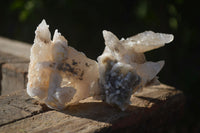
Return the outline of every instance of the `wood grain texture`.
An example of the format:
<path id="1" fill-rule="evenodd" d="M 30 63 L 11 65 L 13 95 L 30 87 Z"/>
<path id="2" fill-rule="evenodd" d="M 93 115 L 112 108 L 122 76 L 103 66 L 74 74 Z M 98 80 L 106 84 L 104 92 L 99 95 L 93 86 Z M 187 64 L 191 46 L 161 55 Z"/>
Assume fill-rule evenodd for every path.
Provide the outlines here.
<path id="1" fill-rule="evenodd" d="M 2 37 L 0 37 L 0 52 L 2 52 L 14 55 L 15 56 L 16 56 L 28 59 L 30 58 L 30 51 L 31 45 L 27 43 L 14 40 L 9 39 Z"/>
<path id="2" fill-rule="evenodd" d="M 2 89 L 1 91 L 1 95 L 6 95 L 22 89 L 26 89 L 28 78 L 27 80 L 28 68 L 28 63 L 7 63 L 2 65 L 2 71 L 1 69 L 2 74 L 2 78 L 1 85 Z"/>
<path id="3" fill-rule="evenodd" d="M 44 111 L 42 106 L 39 105 L 37 101 L 29 97 L 25 90 L 21 89 L 23 90 L 21 90 L 9 95 L 0 96 L 0 127 L 7 124 L 12 123 L 21 119 L 32 116 L 39 113 Z"/>
<path id="4" fill-rule="evenodd" d="M 52 111 L 52 110 L 34 115 L 30 117 L 26 117 L 22 119 L 12 123 L 4 125 L 0 127 L 0 132 L 36 132 L 43 133 L 48 132 L 52 133 L 79 132 L 87 132 L 85 133 L 94 132 L 162 132 L 167 130 L 170 126 L 174 122 L 181 116 L 183 112 L 184 102 L 184 96 L 182 92 L 172 87 L 161 84 L 162 85 L 145 88 L 142 92 L 135 95 L 131 97 L 131 104 L 126 111 L 122 111 L 117 108 L 107 104 L 99 100 L 93 100 L 91 97 L 87 99 L 81 101 L 79 104 L 67 107 L 64 111 Z"/>
<path id="5" fill-rule="evenodd" d="M 18 57 L 11 54 L 5 53 L 0 51 L 0 96 L 3 90 L 4 92 L 2 93 L 6 94 L 11 93 L 8 90 L 12 89 L 12 90 L 16 88 L 17 86 L 22 88 L 22 87 L 16 84 L 19 83 L 15 81 L 19 80 L 16 78 L 20 77 L 23 68 L 24 73 L 27 73 L 27 65 L 23 65 L 19 66 L 18 64 L 22 64 L 27 63 L 28 65 L 29 60 L 25 58 L 21 57 Z M 20 80 L 19 84 L 25 84 L 21 82 L 25 82 L 22 80 Z M 8 63 L 13 64 L 12 66 L 10 65 L 7 66 L 6 64 L 10 64 Z M 3 80 L 3 72 L 5 77 Z M 15 63 L 18 65 L 14 65 Z M 6 65 L 5 66 L 5 67 L 2 66 Z M 2 49 L 1 47 L 0 49 Z M 13 80 L 14 78 L 14 82 Z M 19 89 L 18 87 L 17 89 Z M 13 86 L 15 87 L 12 87 Z M 8 88 L 9 86 L 9 89 Z M 13 88 L 10 88 L 11 87 Z M 4 93 L 5 92 L 7 93 Z"/>

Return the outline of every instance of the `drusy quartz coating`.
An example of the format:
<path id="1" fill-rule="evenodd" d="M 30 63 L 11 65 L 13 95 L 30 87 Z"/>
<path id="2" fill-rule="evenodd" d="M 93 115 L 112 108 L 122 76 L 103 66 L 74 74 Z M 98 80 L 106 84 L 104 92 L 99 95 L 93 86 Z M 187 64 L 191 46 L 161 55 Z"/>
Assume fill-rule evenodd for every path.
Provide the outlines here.
<path id="1" fill-rule="evenodd" d="M 173 35 L 169 34 L 155 33 L 151 31 L 147 31 L 126 39 L 119 40 L 113 33 L 104 30 L 103 35 L 106 45 L 103 54 L 98 57 L 97 62 L 86 57 L 84 53 L 80 52 L 69 46 L 67 41 L 56 29 L 51 41 L 51 34 L 49 28 L 44 19 L 36 30 L 34 43 L 31 49 L 30 61 L 28 75 L 27 93 L 32 97 L 45 102 L 50 108 L 59 109 L 63 109 L 67 106 L 78 103 L 81 100 L 92 96 L 95 98 L 99 98 L 109 104 L 117 106 L 122 110 L 126 109 L 130 103 L 130 99 L 131 95 L 144 87 L 148 85 L 153 85 L 159 83 L 157 75 L 164 65 L 164 61 L 154 62 L 146 61 L 144 54 L 145 52 L 164 46 L 165 43 L 170 43 L 173 39 Z"/>

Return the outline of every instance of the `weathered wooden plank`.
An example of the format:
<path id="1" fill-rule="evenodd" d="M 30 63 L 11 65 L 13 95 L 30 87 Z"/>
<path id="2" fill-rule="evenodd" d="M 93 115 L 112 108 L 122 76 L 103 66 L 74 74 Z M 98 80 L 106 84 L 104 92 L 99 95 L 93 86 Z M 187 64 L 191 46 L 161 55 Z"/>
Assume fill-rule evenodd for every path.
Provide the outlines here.
<path id="1" fill-rule="evenodd" d="M 0 53 L 0 94 L 1 96 L 2 84 L 2 65 L 8 63 L 28 63 L 29 61 L 29 60 L 24 58 L 15 56 L 7 53 L 1 52 Z M 5 90 L 8 88 L 3 89 Z M 1 47 L 0 49 L 2 49 Z M 10 82 L 9 80 L 8 82 Z"/>
<path id="2" fill-rule="evenodd" d="M 26 87 L 27 82 L 28 78 L 27 80 L 28 67 L 28 63 L 7 63 L 2 65 L 2 80 L 1 84 L 2 86 L 1 95 L 6 95 L 14 92 L 15 91 L 23 89 L 27 88 Z"/>
<path id="3" fill-rule="evenodd" d="M 16 56 L 8 53 L 2 52 L 0 50 L 0 64 L 11 63 L 16 63 L 29 62 L 29 59 L 28 59 L 21 57 Z"/>
<path id="4" fill-rule="evenodd" d="M 30 50 L 31 46 L 30 44 L 18 41 L 9 39 L 2 37 L 0 37 L 0 51 L 5 53 L 12 54 L 12 55 L 24 58 L 29 59 L 30 55 Z"/>
<path id="5" fill-rule="evenodd" d="M 175 122 L 176 118 L 180 117 L 183 110 L 184 100 L 184 96 L 182 92 L 175 89 L 171 87 L 164 85 L 157 86 L 145 88 L 142 92 L 135 95 L 131 98 L 132 103 L 126 111 L 122 111 L 105 103 L 98 100 L 94 100 L 91 98 L 86 99 L 82 101 L 77 105 L 70 106 L 63 111 L 52 111 L 39 114 L 7 125 L 0 127 L 0 132 L 38 132 L 49 132 L 53 133 L 60 132 L 58 133 L 73 132 L 117 132 L 115 131 L 122 132 L 161 132 L 165 129 L 169 127 L 171 123 Z"/>
<path id="6" fill-rule="evenodd" d="M 5 124 L 11 123 L 24 118 L 27 117 L 29 117 L 33 115 L 44 111 L 42 107 L 43 106 L 38 105 L 36 101 L 37 100 L 35 100 L 31 98 L 27 95 L 25 90 L 20 90 L 22 91 L 18 91 L 10 95 L 0 96 L 0 126 L 7 125 Z"/>
<path id="7" fill-rule="evenodd" d="M 94 132 L 97 128 L 98 130 L 105 127 L 109 125 L 109 124 L 101 122 L 98 122 L 90 119 L 84 118 L 81 119 L 78 117 L 71 116 L 60 112 L 54 111 L 50 111 L 48 112 L 39 114 L 29 118 L 10 124 L 12 126 L 7 127 L 5 126 L 0 129 L 1 132 L 21 132 L 19 131 L 28 132 L 54 132 L 56 129 L 57 131 L 56 132 L 66 132 L 73 133 L 81 131 L 89 131 Z"/>

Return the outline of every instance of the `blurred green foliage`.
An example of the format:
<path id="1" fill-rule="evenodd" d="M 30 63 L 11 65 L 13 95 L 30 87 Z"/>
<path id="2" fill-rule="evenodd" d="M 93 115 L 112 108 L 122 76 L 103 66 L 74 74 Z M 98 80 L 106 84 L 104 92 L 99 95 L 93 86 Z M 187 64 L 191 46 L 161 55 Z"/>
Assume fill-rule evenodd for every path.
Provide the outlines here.
<path id="1" fill-rule="evenodd" d="M 199 86 L 200 72 L 200 40 L 199 42 L 200 28 L 199 26 L 200 22 L 199 6 L 198 2 L 186 0 L 155 0 L 151 1 L 147 0 L 56 0 L 7 0 L 0 3 L 0 10 L 1 14 L 0 23 L 0 36 L 2 36 L 32 43 L 34 38 L 34 32 L 38 24 L 44 19 L 46 19 L 52 33 L 57 28 L 67 39 L 70 45 L 83 52 L 91 58 L 95 59 L 102 53 L 104 46 L 104 41 L 102 35 L 102 30 L 109 30 L 116 34 L 119 38 L 124 37 L 128 37 L 146 30 L 152 30 L 156 32 L 172 33 L 175 37 L 174 41 L 170 44 L 162 48 L 146 53 L 148 60 L 158 61 L 164 59 L 166 63 L 165 67 L 159 75 L 162 82 L 176 87 L 184 91 L 188 99 L 188 108 L 192 108 L 192 113 L 197 114 L 200 110 L 200 100 L 199 96 L 200 92 Z M 189 125 L 191 129 L 196 121 L 189 120 L 187 119 L 200 119 L 193 114 L 191 117 L 185 118 L 190 121 Z"/>
<path id="2" fill-rule="evenodd" d="M 42 5 L 41 1 L 37 0 L 31 0 L 27 1 L 23 0 L 14 0 L 10 5 L 10 11 L 14 12 L 16 11 L 20 12 L 18 14 L 18 21 L 23 22 L 27 20 L 34 12 L 36 10 L 38 9 L 36 8 L 42 8 L 41 3 Z"/>

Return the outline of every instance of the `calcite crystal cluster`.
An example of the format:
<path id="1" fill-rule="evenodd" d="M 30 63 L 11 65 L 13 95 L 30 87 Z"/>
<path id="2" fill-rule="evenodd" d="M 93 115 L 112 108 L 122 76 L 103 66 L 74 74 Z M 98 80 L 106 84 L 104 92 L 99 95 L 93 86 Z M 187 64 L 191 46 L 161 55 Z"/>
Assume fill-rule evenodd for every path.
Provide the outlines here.
<path id="1" fill-rule="evenodd" d="M 153 62 L 146 61 L 145 56 L 143 53 L 159 47 L 164 46 L 165 43 L 170 43 L 173 39 L 173 35 L 163 34 L 159 33 L 155 33 L 151 31 L 147 31 L 126 39 L 119 40 L 114 34 L 108 31 L 103 31 L 103 35 L 105 40 L 106 47 L 102 55 L 98 57 L 99 70 L 100 74 L 100 83 L 102 91 L 106 93 L 104 98 L 107 103 L 114 104 L 118 106 L 123 110 L 125 110 L 127 106 L 130 102 L 130 98 L 133 93 L 141 89 L 147 85 L 151 85 L 159 83 L 156 76 L 162 68 L 165 61 Z"/>
<path id="2" fill-rule="evenodd" d="M 86 57 L 84 53 L 80 52 L 69 46 L 67 41 L 56 29 L 51 41 L 51 34 L 49 28 L 44 19 L 36 30 L 34 43 L 31 49 L 30 61 L 28 75 L 27 93 L 32 97 L 45 102 L 50 108 L 59 109 L 63 109 L 67 106 L 78 103 L 79 101 L 91 96 L 95 98 L 99 98 L 109 104 L 118 106 L 121 110 L 125 110 L 130 103 L 130 99 L 131 95 L 144 87 L 148 85 L 158 84 L 159 83 L 157 75 L 164 65 L 164 61 L 154 62 L 146 61 L 144 53 L 145 52 L 161 47 L 173 40 L 173 35 L 169 34 L 155 33 L 151 31 L 147 31 L 126 39 L 119 40 L 113 33 L 104 30 L 103 33 L 106 45 L 103 54 L 98 57 L 97 62 Z"/>
<path id="3" fill-rule="evenodd" d="M 53 40 L 51 40 L 51 34 L 48 27 L 44 19 L 41 24 L 37 28 L 35 32 L 35 38 L 34 43 L 31 49 L 30 64 L 29 63 L 28 78 L 27 91 L 30 96 L 43 101 L 51 108 L 58 109 L 62 109 L 69 104 L 73 104 L 77 103 L 81 100 L 90 96 L 90 90 L 93 90 L 98 87 L 98 76 L 99 78 L 98 70 L 98 66 L 97 62 L 90 59 L 85 56 L 84 53 L 80 52 L 69 46 L 67 41 L 56 29 L 53 36 Z"/>

